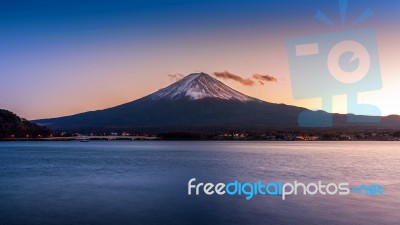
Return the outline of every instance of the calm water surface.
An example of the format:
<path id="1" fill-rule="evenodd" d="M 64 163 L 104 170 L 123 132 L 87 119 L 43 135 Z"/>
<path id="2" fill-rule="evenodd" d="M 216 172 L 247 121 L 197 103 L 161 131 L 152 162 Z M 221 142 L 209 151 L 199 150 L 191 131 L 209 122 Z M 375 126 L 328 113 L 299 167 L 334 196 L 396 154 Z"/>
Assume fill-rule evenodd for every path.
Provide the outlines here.
<path id="1" fill-rule="evenodd" d="M 36 224 L 40 225 L 53 224 L 115 224 L 120 225 L 141 224 L 312 224 L 400 224 L 400 143 L 394 142 L 208 142 L 99 142 L 86 143 L 74 142 L 0 142 L 0 224 Z M 244 196 L 187 196 L 187 181 L 194 177 L 200 182 L 230 182 L 237 180 L 244 182 L 261 180 L 267 182 L 281 180 L 288 181 L 315 182 L 319 180 L 327 182 L 348 182 L 355 185 L 366 184 L 380 184 L 384 186 L 384 195 L 376 196 L 354 195 L 344 196 L 289 196 L 284 202 L 279 196 L 255 196 L 252 200 L 246 201 Z"/>

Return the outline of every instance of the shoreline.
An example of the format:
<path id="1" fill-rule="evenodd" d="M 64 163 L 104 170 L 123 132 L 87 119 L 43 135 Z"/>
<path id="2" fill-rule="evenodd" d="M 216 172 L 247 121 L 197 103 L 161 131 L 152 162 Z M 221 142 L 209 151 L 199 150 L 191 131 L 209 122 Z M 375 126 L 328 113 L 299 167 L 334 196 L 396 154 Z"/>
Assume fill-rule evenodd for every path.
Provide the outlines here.
<path id="1" fill-rule="evenodd" d="M 123 139 L 94 139 L 86 138 L 88 139 L 65 138 L 13 138 L 15 139 L 8 138 L 0 139 L 0 142 L 91 142 L 126 141 L 136 142 L 137 141 L 182 141 L 186 142 L 197 141 L 213 141 L 236 142 L 369 142 L 373 141 L 378 142 L 395 142 L 400 141 L 400 139 L 370 139 L 348 140 L 273 140 L 251 139 L 246 140 L 244 139 L 164 139 L 160 138 L 154 139 L 133 139 L 129 138 Z"/>

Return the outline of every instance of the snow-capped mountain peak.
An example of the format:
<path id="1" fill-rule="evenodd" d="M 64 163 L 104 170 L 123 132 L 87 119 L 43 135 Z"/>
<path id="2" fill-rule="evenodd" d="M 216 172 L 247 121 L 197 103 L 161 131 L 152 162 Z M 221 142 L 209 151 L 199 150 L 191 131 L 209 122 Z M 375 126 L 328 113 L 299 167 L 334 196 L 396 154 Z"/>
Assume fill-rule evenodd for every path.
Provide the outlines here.
<path id="1" fill-rule="evenodd" d="M 255 101 L 256 99 L 243 94 L 227 86 L 221 82 L 216 79 L 205 73 L 192 73 L 171 85 L 156 92 L 150 95 L 153 100 L 159 100 L 163 99 L 176 100 L 183 99 L 196 100 L 206 98 L 215 98 L 229 100 L 238 100 L 243 102 L 248 101 Z"/>

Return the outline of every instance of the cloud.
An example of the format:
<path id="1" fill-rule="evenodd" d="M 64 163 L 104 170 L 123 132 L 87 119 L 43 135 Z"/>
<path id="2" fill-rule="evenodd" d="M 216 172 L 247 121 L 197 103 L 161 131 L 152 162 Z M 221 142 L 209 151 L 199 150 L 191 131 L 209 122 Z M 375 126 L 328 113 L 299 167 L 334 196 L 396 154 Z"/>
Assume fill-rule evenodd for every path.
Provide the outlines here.
<path id="1" fill-rule="evenodd" d="M 214 72 L 214 75 L 219 78 L 226 79 L 228 79 L 233 80 L 242 84 L 243 85 L 247 86 L 251 86 L 255 85 L 255 82 L 252 80 L 247 78 L 247 79 L 241 77 L 241 76 L 233 74 L 225 70 L 226 71 L 220 72 Z"/>
<path id="2" fill-rule="evenodd" d="M 253 75 L 253 78 L 257 80 L 261 81 L 272 82 L 277 82 L 277 79 L 275 77 L 268 75 L 262 75 L 257 73 Z M 264 83 L 262 82 L 259 83 L 261 84 L 262 83 L 263 86 Z"/>
<path id="3" fill-rule="evenodd" d="M 176 81 L 177 81 L 183 78 L 184 76 L 185 75 L 178 73 L 174 73 L 176 74 L 168 74 L 168 77 L 173 80 Z"/>

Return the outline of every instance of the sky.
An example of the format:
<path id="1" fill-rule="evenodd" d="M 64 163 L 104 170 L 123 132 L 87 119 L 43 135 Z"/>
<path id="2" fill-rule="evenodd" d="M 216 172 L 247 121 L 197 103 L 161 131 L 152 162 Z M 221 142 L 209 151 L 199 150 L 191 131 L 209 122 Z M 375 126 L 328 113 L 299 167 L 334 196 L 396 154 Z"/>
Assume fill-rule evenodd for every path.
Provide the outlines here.
<path id="1" fill-rule="evenodd" d="M 243 93 L 269 102 L 290 104 L 314 109 L 321 107 L 321 98 L 299 99 L 293 97 L 287 40 L 299 37 L 320 35 L 351 30 L 375 29 L 376 33 L 382 84 L 382 89 L 359 93 L 359 102 L 377 105 L 383 115 L 400 114 L 400 76 L 400 44 L 400 0 L 349 0 L 344 28 L 340 26 L 341 20 L 338 1 L 294 0 L 269 1 L 263 0 L 214 0 L 190 1 L 186 0 L 96 1 L 57 0 L 47 1 L 16 1 L 0 2 L 0 107 L 14 112 L 28 119 L 38 119 L 64 116 L 89 111 L 107 108 L 138 99 L 173 83 L 172 74 L 188 74 L 202 71 L 210 74 L 227 72 L 240 76 L 244 79 L 250 79 L 255 74 L 272 76 L 275 80 L 248 86 L 234 80 L 218 78 L 229 86 Z M 346 93 L 333 96 L 333 112 L 346 112 Z M 368 8 L 372 9 L 374 15 L 352 27 L 347 26 Z M 319 9 L 338 27 L 328 26 L 314 17 Z"/>

